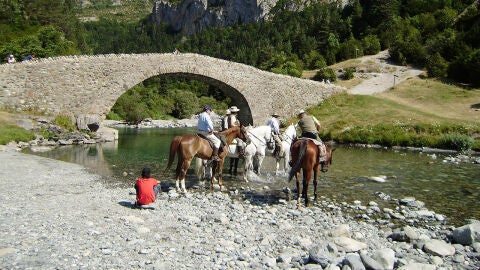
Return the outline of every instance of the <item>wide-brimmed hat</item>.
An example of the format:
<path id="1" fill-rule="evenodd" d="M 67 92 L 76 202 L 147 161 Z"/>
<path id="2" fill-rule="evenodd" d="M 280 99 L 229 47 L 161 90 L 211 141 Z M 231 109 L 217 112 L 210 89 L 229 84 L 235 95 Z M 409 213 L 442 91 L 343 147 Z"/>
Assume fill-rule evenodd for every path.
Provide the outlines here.
<path id="1" fill-rule="evenodd" d="M 281 116 L 277 113 L 275 112 L 270 115 L 276 117 L 277 117 Z"/>
<path id="2" fill-rule="evenodd" d="M 230 109 L 231 113 L 238 112 L 241 110 L 239 109 L 235 106 L 231 106 Z"/>
<path id="3" fill-rule="evenodd" d="M 231 112 L 228 108 L 225 113 L 227 115 L 231 114 Z"/>
<path id="4" fill-rule="evenodd" d="M 298 115 L 300 115 L 306 112 L 302 109 L 303 110 L 299 110 L 297 114 Z"/>

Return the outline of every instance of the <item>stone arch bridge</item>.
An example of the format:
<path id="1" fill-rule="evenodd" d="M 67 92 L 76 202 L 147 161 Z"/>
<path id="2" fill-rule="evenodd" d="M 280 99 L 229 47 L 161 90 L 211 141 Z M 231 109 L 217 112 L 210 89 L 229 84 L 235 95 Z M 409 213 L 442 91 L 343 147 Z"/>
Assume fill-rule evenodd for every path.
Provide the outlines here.
<path id="1" fill-rule="evenodd" d="M 55 115 L 64 114 L 78 118 L 87 116 L 102 121 L 121 94 L 142 81 L 156 75 L 171 74 L 183 76 L 199 80 L 218 87 L 225 95 L 230 97 L 241 110 L 240 119 L 245 123 L 257 125 L 265 124 L 271 113 L 277 112 L 284 117 L 292 116 L 299 109 L 318 104 L 324 99 L 343 89 L 329 84 L 266 72 L 250 66 L 197 54 L 131 54 L 57 57 L 27 62 L 0 65 L 0 107 L 22 111 L 36 111 Z"/>

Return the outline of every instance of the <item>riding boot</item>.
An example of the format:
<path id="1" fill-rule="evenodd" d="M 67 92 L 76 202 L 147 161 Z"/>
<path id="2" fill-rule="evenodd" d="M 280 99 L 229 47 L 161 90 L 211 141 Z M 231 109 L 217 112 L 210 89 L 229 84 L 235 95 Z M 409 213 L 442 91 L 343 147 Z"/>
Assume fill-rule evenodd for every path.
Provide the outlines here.
<path id="1" fill-rule="evenodd" d="M 214 147 L 213 149 L 212 158 L 213 161 L 217 161 L 217 162 L 221 161 L 221 159 L 218 155 L 219 149 Z"/>

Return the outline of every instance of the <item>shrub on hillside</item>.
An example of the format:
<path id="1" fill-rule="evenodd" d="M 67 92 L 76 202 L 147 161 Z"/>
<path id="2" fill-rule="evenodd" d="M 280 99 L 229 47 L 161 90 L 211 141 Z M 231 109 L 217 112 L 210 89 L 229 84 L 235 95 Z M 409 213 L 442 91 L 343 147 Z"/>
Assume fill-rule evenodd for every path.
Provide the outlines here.
<path id="1" fill-rule="evenodd" d="M 335 72 L 332 68 L 322 68 L 317 72 L 313 78 L 313 80 L 319 81 L 328 80 L 331 82 L 335 82 L 337 79 Z"/>
<path id="2" fill-rule="evenodd" d="M 347 68 L 343 74 L 342 77 L 342 79 L 347 80 L 353 79 L 354 78 L 354 74 L 355 70 L 354 68 Z"/>

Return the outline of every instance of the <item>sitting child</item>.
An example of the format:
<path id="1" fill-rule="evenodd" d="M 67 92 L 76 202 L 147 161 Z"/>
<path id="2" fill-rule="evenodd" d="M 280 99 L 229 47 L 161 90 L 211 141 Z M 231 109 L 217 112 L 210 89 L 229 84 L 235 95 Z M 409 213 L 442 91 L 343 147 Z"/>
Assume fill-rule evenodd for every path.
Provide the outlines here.
<path id="1" fill-rule="evenodd" d="M 160 189 L 160 183 L 157 179 L 151 178 L 151 172 L 150 168 L 143 168 L 141 175 L 141 177 L 137 179 L 135 184 L 136 196 L 136 201 L 135 205 L 138 206 L 147 205 L 151 203 L 155 202 L 158 193 Z"/>

